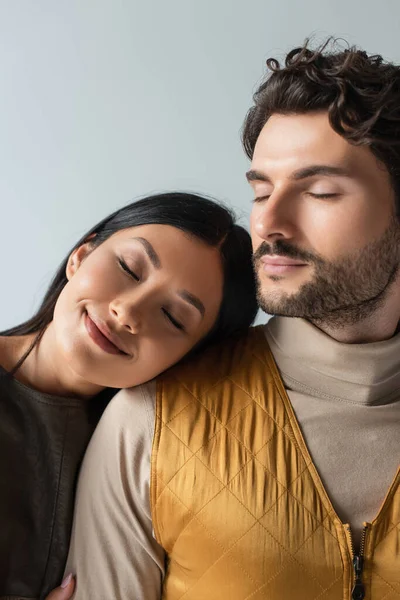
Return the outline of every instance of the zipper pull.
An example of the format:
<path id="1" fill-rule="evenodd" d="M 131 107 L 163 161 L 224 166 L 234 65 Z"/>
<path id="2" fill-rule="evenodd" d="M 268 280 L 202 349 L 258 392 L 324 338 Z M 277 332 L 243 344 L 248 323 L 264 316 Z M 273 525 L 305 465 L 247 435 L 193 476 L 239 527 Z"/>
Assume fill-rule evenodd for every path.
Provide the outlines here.
<path id="1" fill-rule="evenodd" d="M 363 600 L 365 597 L 365 589 L 362 580 L 362 576 L 364 564 L 364 560 L 362 556 L 356 554 L 353 559 L 353 565 L 355 573 L 355 583 L 352 592 L 352 600 Z"/>

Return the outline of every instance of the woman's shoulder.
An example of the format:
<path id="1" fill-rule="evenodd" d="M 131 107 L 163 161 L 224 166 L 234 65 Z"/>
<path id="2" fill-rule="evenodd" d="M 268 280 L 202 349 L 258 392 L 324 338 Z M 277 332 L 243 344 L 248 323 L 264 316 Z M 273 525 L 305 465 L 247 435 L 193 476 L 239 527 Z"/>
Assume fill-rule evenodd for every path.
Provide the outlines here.
<path id="1" fill-rule="evenodd" d="M 24 349 L 27 345 L 27 341 L 26 336 L 0 336 L 0 365 L 4 370 L 9 371 L 14 367 L 23 353 Z"/>

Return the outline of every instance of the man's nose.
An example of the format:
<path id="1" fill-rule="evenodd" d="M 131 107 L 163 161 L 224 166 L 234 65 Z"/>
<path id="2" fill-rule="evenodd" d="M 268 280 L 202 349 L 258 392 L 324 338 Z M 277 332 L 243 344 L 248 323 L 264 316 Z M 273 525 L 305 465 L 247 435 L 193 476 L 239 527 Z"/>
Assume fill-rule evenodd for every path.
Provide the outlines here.
<path id="1" fill-rule="evenodd" d="M 293 237 L 295 232 L 294 217 L 295 208 L 294 203 L 287 192 L 274 191 L 269 198 L 258 207 L 256 203 L 253 209 L 252 224 L 252 234 L 264 240 L 271 242 L 281 239 L 289 239 Z"/>

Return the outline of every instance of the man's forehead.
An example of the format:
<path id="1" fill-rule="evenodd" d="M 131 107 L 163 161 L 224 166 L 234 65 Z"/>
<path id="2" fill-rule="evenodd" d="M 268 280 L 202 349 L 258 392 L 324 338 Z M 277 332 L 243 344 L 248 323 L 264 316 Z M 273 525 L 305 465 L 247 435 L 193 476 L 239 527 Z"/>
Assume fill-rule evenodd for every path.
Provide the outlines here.
<path id="1" fill-rule="evenodd" d="M 323 152 L 328 154 L 338 152 L 343 153 L 349 144 L 344 138 L 334 131 L 330 124 L 328 115 L 324 113 L 308 113 L 299 115 L 273 115 L 266 123 L 260 133 L 254 151 L 254 158 L 261 153 L 272 158 L 283 156 L 297 155 L 302 152 Z"/>
<path id="2" fill-rule="evenodd" d="M 257 180 L 265 180 L 272 179 L 278 172 L 297 179 L 304 179 L 304 172 L 309 171 L 308 176 L 314 175 L 351 176 L 359 169 L 361 162 L 374 163 L 374 157 L 369 148 L 352 145 L 348 141 L 333 130 L 326 113 L 308 113 L 304 115 L 273 115 L 265 125 L 262 130 L 256 144 L 248 178 L 250 182 L 256 180 L 254 173 L 261 175 Z"/>

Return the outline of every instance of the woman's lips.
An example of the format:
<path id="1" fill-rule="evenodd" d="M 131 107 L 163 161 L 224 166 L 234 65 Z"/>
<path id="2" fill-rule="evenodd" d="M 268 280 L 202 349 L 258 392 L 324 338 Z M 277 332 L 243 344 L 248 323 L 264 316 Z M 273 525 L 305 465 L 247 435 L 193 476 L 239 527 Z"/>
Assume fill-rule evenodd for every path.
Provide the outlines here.
<path id="1" fill-rule="evenodd" d="M 96 325 L 87 313 L 85 315 L 85 325 L 88 333 L 90 337 L 101 349 L 110 354 L 126 354 L 122 351 L 105 336 Z"/>

